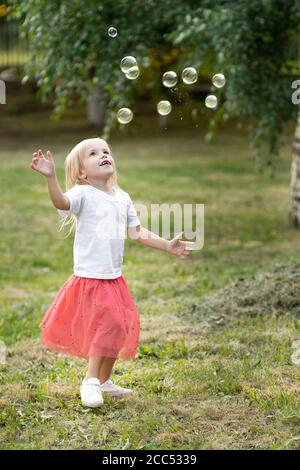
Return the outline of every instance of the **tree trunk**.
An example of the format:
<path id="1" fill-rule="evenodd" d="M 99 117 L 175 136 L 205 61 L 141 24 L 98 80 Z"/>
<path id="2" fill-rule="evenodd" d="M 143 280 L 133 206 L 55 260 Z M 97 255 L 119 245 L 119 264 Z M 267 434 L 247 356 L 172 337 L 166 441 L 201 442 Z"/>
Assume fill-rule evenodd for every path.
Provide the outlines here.
<path id="1" fill-rule="evenodd" d="M 88 123 L 96 126 L 102 129 L 104 125 L 105 119 L 105 114 L 107 102 L 107 98 L 105 93 L 99 85 L 95 85 L 88 98 L 87 103 L 87 117 Z"/>
<path id="2" fill-rule="evenodd" d="M 290 219 L 292 224 L 296 227 L 300 227 L 300 105 L 299 107 L 299 111 L 293 146 L 293 159 L 291 167 L 291 200 Z"/>
<path id="3" fill-rule="evenodd" d="M 300 227 L 300 104 L 298 110 L 298 116 L 294 139 L 292 148 L 293 152 L 292 158 L 291 173 L 291 192 L 290 211 L 289 216 L 291 224 L 296 227 Z M 298 66 L 300 71 L 300 42 L 299 40 L 298 62 Z"/>
<path id="4" fill-rule="evenodd" d="M 6 85 L 4 81 L 2 80 L 0 80 L 0 104 L 6 104 Z"/>

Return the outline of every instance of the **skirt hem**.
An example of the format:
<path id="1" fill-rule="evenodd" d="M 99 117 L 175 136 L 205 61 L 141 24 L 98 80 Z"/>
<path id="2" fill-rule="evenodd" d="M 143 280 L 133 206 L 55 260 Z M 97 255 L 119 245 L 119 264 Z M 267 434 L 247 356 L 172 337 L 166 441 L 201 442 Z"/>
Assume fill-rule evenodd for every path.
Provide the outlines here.
<path id="1" fill-rule="evenodd" d="M 96 351 L 95 350 L 89 354 L 86 354 L 77 350 L 73 350 L 44 339 L 42 337 L 41 341 L 42 345 L 58 353 L 66 355 L 73 357 L 78 357 L 84 359 L 89 360 L 90 357 L 106 357 L 118 359 L 133 360 L 137 359 L 137 352 L 131 351 L 131 352 L 127 350 L 127 353 L 124 353 L 124 348 L 120 350 L 115 350 L 115 351 L 102 348 Z"/>

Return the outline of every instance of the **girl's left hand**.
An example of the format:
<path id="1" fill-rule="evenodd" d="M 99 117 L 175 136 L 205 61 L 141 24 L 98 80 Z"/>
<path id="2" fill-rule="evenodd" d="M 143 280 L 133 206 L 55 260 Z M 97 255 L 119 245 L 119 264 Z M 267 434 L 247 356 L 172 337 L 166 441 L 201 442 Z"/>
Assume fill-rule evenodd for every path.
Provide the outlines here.
<path id="1" fill-rule="evenodd" d="M 177 235 L 171 240 L 169 242 L 169 247 L 168 252 L 175 255 L 176 256 L 180 257 L 181 259 L 185 259 L 191 252 L 193 248 L 192 247 L 194 244 L 194 242 L 189 242 L 180 240 L 181 237 L 182 239 L 182 234 L 185 232 L 182 232 Z"/>

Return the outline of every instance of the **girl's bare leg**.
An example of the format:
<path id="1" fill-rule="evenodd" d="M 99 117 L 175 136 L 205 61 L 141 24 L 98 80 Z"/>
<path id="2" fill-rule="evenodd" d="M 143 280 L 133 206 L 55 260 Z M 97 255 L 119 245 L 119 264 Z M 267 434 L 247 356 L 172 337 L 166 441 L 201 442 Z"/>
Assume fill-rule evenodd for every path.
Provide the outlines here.
<path id="1" fill-rule="evenodd" d="M 85 379 L 95 377 L 93 378 L 98 377 L 99 374 L 99 370 L 105 358 L 103 357 L 90 357 L 88 361 L 88 369 L 86 374 Z"/>
<path id="2" fill-rule="evenodd" d="M 117 359 L 117 358 L 104 357 L 102 362 L 100 366 L 99 367 L 97 376 L 99 379 L 101 384 L 108 380 L 111 374 L 114 364 Z"/>

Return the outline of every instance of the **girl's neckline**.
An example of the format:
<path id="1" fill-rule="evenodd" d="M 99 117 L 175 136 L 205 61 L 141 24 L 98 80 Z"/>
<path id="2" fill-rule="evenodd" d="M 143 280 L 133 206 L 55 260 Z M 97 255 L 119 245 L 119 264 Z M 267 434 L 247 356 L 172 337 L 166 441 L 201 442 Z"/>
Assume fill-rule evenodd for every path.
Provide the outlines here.
<path id="1" fill-rule="evenodd" d="M 116 200 L 118 197 L 118 192 L 115 186 L 113 189 L 114 190 L 114 194 L 110 194 L 90 184 L 86 185 L 89 186 L 93 189 L 92 190 L 97 192 L 99 191 L 102 195 L 108 199 L 112 200 Z"/>

